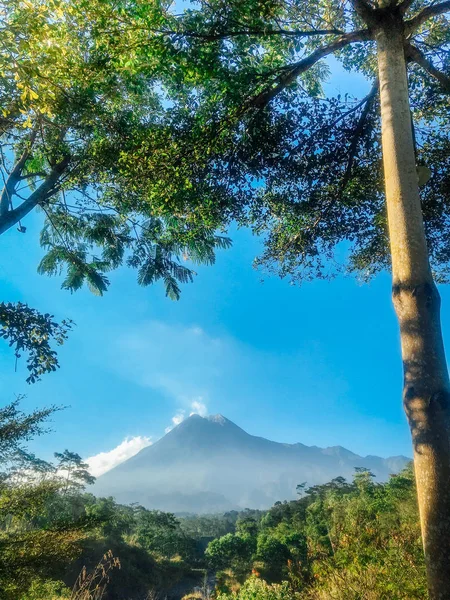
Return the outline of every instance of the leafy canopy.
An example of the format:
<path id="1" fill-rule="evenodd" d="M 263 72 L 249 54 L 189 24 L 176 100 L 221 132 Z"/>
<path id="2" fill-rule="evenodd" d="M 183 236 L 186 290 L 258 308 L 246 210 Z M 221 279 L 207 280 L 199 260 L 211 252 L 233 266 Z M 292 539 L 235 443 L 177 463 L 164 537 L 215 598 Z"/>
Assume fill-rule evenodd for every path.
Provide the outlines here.
<path id="1" fill-rule="evenodd" d="M 55 1 L 8 2 L 3 11 L 7 39 L 0 55 L 1 72 L 0 91 L 5 109 L 2 124 L 4 185 L 0 207 L 0 232 L 21 222 L 29 211 L 41 206 L 47 216 L 40 241 L 47 250 L 39 271 L 53 275 L 65 270 L 64 287 L 72 291 L 87 283 L 94 292 L 102 295 L 109 284 L 107 273 L 124 262 L 138 271 L 138 280 L 143 286 L 162 279 L 168 296 L 178 298 L 181 284 L 193 278 L 192 262 L 213 262 L 216 247 L 228 247 L 229 239 L 216 234 L 236 222 L 265 237 L 265 249 L 257 263 L 295 279 L 330 276 L 343 266 L 367 278 L 389 264 L 382 176 L 375 32 L 377 24 L 388 17 L 401 20 L 407 34 L 405 40 L 419 179 L 422 184 L 422 204 L 432 264 L 436 274 L 444 280 L 448 271 L 449 95 L 450 88 L 448 2 L 430 3 L 423 0 L 376 3 L 369 0 L 311 2 L 302 0 L 194 1 L 179 14 L 170 2 L 149 3 L 142 1 L 60 3 Z M 363 99 L 353 97 L 352 90 L 335 97 L 326 96 L 323 85 L 330 71 L 324 59 L 333 54 L 346 70 L 364 75 L 368 86 Z"/>
<path id="2" fill-rule="evenodd" d="M 389 257 L 382 173 L 375 31 L 379 23 L 393 19 L 403 22 L 419 180 L 422 185 L 422 205 L 432 265 L 438 277 L 445 279 L 448 271 L 449 137 L 449 96 L 450 86 L 448 2 L 355 0 L 342 2 L 301 0 L 196 0 L 179 15 L 162 4 L 159 28 L 154 28 L 154 10 L 137 9 L 118 21 L 128 31 L 134 42 L 121 41 L 121 53 L 146 73 L 144 57 L 160 53 L 173 72 L 169 78 L 165 66 L 163 88 L 170 108 L 164 117 L 175 127 L 161 154 L 147 138 L 136 152 L 140 160 L 125 162 L 122 177 L 130 177 L 141 190 L 159 189 L 150 202 L 161 215 L 183 214 L 186 222 L 226 228 L 234 220 L 265 237 L 265 250 L 257 263 L 297 279 L 329 276 L 344 267 L 366 278 L 389 265 Z M 355 98 L 351 89 L 333 98 L 325 94 L 323 85 L 330 71 L 324 58 L 333 54 L 346 71 L 364 76 L 368 83 L 364 98 Z M 154 185 L 156 171 L 165 188 Z"/>
<path id="3" fill-rule="evenodd" d="M 136 148 L 151 148 L 158 161 L 164 161 L 165 149 L 177 126 L 166 118 L 167 109 L 161 90 L 165 75 L 163 44 L 149 47 L 145 57 L 123 52 L 123 44 L 132 49 L 137 37 L 125 27 L 124 18 L 132 17 L 135 29 L 141 25 L 141 10 L 153 30 L 161 20 L 161 10 L 140 3 L 87 1 L 69 3 L 61 0 L 0 1 L 2 44 L 0 50 L 0 140 L 2 155 L 0 167 L 3 183 L 0 199 L 0 234 L 16 225 L 20 234 L 26 234 L 26 216 L 36 208 L 44 212 L 44 223 L 40 243 L 47 252 L 39 266 L 39 272 L 53 275 L 65 272 L 62 288 L 74 291 L 86 283 L 95 294 L 102 295 L 110 284 L 106 273 L 124 264 L 136 269 L 141 286 L 163 281 L 168 297 L 178 299 L 181 284 L 192 281 L 194 275 L 193 264 L 214 262 L 215 249 L 229 247 L 229 239 L 219 236 L 208 224 L 187 222 L 182 210 L 170 215 L 160 210 L 152 198 L 159 198 L 160 191 L 171 184 L 168 177 L 163 182 L 149 160 L 140 166 L 152 173 L 153 183 L 140 187 L 129 174 L 127 165 L 143 161 Z"/>
<path id="4" fill-rule="evenodd" d="M 44 273 L 66 272 L 63 287 L 73 291 L 85 284 L 100 295 L 108 288 L 108 272 L 124 263 L 138 270 L 138 281 L 144 286 L 162 279 L 168 296 L 178 298 L 181 284 L 193 278 L 192 262 L 213 262 L 216 247 L 228 247 L 229 239 L 216 234 L 236 222 L 265 237 L 265 249 L 257 263 L 296 279 L 330 276 L 343 266 L 366 278 L 388 265 L 389 258 L 382 178 L 375 30 L 379 22 L 391 18 L 403 21 L 419 179 L 422 185 L 422 205 L 432 264 L 436 274 L 444 280 L 448 272 L 449 108 L 449 31 L 447 2 L 357 0 L 340 2 L 304 0 L 194 1 L 178 14 L 172 2 L 101 1 L 69 3 L 39 0 L 15 1 L 3 5 L 5 42 L 0 54 L 0 93 L 3 103 L 2 131 L 4 184 L 0 206 L 0 233 L 16 223 L 23 232 L 22 220 L 31 209 L 42 207 L 46 216 L 40 243 L 48 250 L 39 268 Z M 368 86 L 363 99 L 353 97 L 352 90 L 335 97 L 326 96 L 323 85 L 330 71 L 324 59 L 333 54 L 347 71 L 364 75 Z"/>

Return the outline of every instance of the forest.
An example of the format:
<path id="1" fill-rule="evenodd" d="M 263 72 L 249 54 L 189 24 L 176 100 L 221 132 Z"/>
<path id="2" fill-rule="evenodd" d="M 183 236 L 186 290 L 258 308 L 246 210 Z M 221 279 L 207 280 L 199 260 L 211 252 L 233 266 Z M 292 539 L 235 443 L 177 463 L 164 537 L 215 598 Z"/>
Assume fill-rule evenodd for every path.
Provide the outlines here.
<path id="1" fill-rule="evenodd" d="M 26 279 L 27 271 L 7 247 L 20 236 L 40 275 L 58 278 L 64 295 L 86 288 L 101 298 L 114 286 L 115 274 L 133 272 L 139 286 L 160 288 L 169 300 L 179 300 L 204 268 L 231 248 L 236 231 L 245 230 L 262 243 L 252 266 L 295 285 L 319 279 L 331 286 L 344 275 L 366 283 L 386 271 L 392 276 L 391 299 L 398 330 L 400 395 L 412 443 L 413 467 L 379 484 L 365 468 L 356 471 L 352 482 L 338 478 L 318 487 L 298 486 L 299 498 L 258 514 L 251 512 L 198 518 L 118 505 L 112 498 L 97 498 L 88 491 L 94 480 L 80 454 L 60 448 L 51 463 L 36 456 L 26 444 L 47 431 L 45 421 L 61 409 L 53 398 L 34 412 L 24 412 L 4 387 L 0 415 L 0 592 L 6 600 L 67 597 L 86 600 L 200 597 L 231 598 L 411 598 L 450 600 L 450 383 L 442 329 L 440 293 L 450 274 L 450 1 L 433 0 L 0 0 L 0 220 L 4 265 L 14 264 L 17 276 Z M 25 363 L 30 390 L 57 371 L 75 326 L 70 315 L 54 317 L 52 308 L 31 306 L 25 289 L 18 302 L 7 281 L 0 306 L 0 336 L 16 365 Z M 380 351 L 368 380 L 359 382 L 361 403 L 387 367 Z M 326 81 L 338 72 L 347 89 L 332 95 Z M 131 283 L 123 294 L 122 315 L 128 315 Z M 222 281 L 223 292 L 231 290 L 235 273 Z M 283 313 L 281 301 L 272 310 Z"/>
<path id="2" fill-rule="evenodd" d="M 384 484 L 375 481 L 371 472 L 359 467 L 350 483 L 339 477 L 326 484 L 310 487 L 298 484 L 298 500 L 278 502 L 268 511 L 247 510 L 215 515 L 179 515 L 146 509 L 138 505 L 119 505 L 111 498 L 97 498 L 88 491 L 93 480 L 80 456 L 67 450 L 55 454 L 55 462 L 50 464 L 27 452 L 26 441 L 43 433 L 52 409 L 24 415 L 16 401 L 0 410 L 0 451 L 5 468 L 0 479 L 0 589 L 5 600 L 98 600 L 132 600 L 168 598 L 191 600 L 208 600 L 214 596 L 220 600 L 247 600 L 328 599 L 391 598 L 406 599 L 426 597 L 425 564 L 423 558 L 414 477 L 410 466 Z"/>

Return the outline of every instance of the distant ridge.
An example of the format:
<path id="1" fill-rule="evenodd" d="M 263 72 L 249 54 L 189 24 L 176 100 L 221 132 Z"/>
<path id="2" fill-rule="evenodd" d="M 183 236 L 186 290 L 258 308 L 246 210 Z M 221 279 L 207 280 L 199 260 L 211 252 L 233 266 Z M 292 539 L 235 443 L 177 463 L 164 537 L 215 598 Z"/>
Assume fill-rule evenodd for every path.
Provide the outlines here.
<path id="1" fill-rule="evenodd" d="M 361 457 L 341 446 L 323 448 L 306 446 L 300 443 L 284 444 L 251 435 L 221 414 L 204 417 L 193 414 L 155 443 L 100 477 L 94 487 L 94 493 L 99 496 L 113 496 L 120 503 L 138 503 L 144 506 L 173 512 L 210 513 L 247 508 L 269 508 L 275 501 L 293 499 L 296 495 L 296 485 L 305 481 L 310 485 L 324 483 L 339 475 L 351 480 L 356 466 L 370 469 L 380 481 L 386 480 L 390 474 L 400 471 L 410 460 L 402 456 L 386 458 L 371 456 Z"/>

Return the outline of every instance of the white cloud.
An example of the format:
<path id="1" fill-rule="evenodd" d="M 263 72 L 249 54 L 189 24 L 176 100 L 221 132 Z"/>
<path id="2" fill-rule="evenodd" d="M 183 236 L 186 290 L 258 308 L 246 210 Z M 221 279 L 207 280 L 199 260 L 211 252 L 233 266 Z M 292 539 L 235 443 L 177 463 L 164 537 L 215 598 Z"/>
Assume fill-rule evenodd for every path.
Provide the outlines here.
<path id="1" fill-rule="evenodd" d="M 151 439 L 145 436 L 136 436 L 127 438 L 116 447 L 108 452 L 102 452 L 86 459 L 89 466 L 89 470 L 91 474 L 97 477 L 105 473 L 136 454 L 144 448 L 152 444 Z"/>
<path id="2" fill-rule="evenodd" d="M 189 416 L 196 414 L 198 414 L 204 418 L 207 414 L 207 405 L 203 402 L 203 398 L 201 396 L 191 401 L 190 405 L 190 409 Z M 165 428 L 165 434 L 169 433 L 173 428 L 181 423 L 186 417 L 186 410 L 181 409 L 171 418 L 172 424 Z"/>
<path id="3" fill-rule="evenodd" d="M 198 414 L 204 418 L 208 413 L 206 404 L 203 402 L 203 398 L 202 397 L 198 397 L 197 399 L 192 401 L 191 403 L 191 407 L 192 411 L 189 415 Z"/>
<path id="4" fill-rule="evenodd" d="M 175 426 L 178 425 L 184 420 L 185 416 L 184 410 L 174 416 L 172 419 L 172 421 Z"/>
<path id="5" fill-rule="evenodd" d="M 185 418 L 185 411 L 183 410 L 179 410 L 171 419 L 172 423 L 173 424 L 165 428 L 165 433 L 169 433 L 173 428 L 181 423 Z"/>

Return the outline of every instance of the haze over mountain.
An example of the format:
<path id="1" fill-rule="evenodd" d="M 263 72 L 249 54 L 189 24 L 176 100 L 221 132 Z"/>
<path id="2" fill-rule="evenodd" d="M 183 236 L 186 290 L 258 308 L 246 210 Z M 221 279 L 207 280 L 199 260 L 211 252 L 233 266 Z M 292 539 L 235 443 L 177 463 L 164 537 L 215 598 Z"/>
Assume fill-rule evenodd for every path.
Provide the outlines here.
<path id="1" fill-rule="evenodd" d="M 306 446 L 300 443 L 284 444 L 251 435 L 221 415 L 204 417 L 194 414 L 180 424 L 151 446 L 145 448 L 137 454 L 100 477 L 92 490 L 99 496 L 113 496 L 118 502 L 126 504 L 136 502 L 146 507 L 174 512 L 211 513 L 244 508 L 268 508 L 276 501 L 296 498 L 296 485 L 305 481 L 309 485 L 324 483 L 340 475 L 351 481 L 355 467 L 369 468 L 381 482 L 386 480 L 390 474 L 400 471 L 410 459 L 402 456 L 385 458 L 373 456 L 361 457 L 340 446 L 324 448 Z"/>

